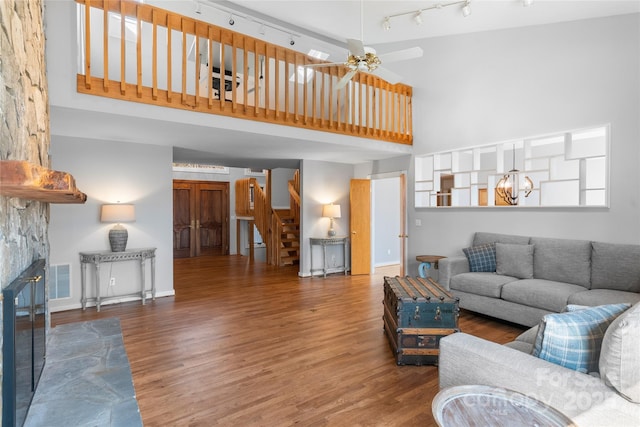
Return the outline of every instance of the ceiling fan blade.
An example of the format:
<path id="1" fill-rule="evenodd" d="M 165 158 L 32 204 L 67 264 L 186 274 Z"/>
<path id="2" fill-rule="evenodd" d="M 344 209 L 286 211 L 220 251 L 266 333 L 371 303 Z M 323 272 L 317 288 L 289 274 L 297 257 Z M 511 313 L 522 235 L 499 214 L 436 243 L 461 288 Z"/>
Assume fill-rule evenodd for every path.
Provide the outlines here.
<path id="1" fill-rule="evenodd" d="M 341 89 L 347 85 L 347 84 L 355 74 L 356 74 L 357 70 L 349 70 L 336 85 L 334 88 L 336 91 Z"/>
<path id="2" fill-rule="evenodd" d="M 389 70 L 382 67 L 378 67 L 375 71 L 374 74 L 386 81 L 392 84 L 396 84 L 402 80 L 402 76 L 399 75 Z"/>
<path id="3" fill-rule="evenodd" d="M 338 66 L 342 66 L 346 64 L 343 62 L 335 62 L 333 63 L 324 63 L 310 64 L 306 64 L 302 65 L 303 67 L 312 68 L 323 67 Z"/>
<path id="4" fill-rule="evenodd" d="M 423 50 L 419 47 L 414 47 L 407 49 L 401 50 L 378 55 L 378 56 L 383 63 L 399 61 L 413 59 L 418 58 L 423 56 Z"/>
<path id="5" fill-rule="evenodd" d="M 352 54 L 359 57 L 364 57 L 365 55 L 365 49 L 362 41 L 361 40 L 353 39 L 347 39 L 347 43 L 349 51 Z"/>

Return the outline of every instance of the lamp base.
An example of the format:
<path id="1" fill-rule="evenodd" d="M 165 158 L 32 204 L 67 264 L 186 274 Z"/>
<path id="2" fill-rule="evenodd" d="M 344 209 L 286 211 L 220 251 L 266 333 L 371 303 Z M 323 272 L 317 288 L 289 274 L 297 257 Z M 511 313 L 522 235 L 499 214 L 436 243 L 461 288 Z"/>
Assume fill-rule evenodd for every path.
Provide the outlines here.
<path id="1" fill-rule="evenodd" d="M 115 227 L 109 231 L 109 240 L 112 252 L 121 252 L 125 251 L 128 238 L 128 234 L 127 230 L 123 227 L 119 228 Z"/>
<path id="2" fill-rule="evenodd" d="M 328 230 L 328 237 L 335 237 L 336 233 L 336 231 L 332 228 Z"/>

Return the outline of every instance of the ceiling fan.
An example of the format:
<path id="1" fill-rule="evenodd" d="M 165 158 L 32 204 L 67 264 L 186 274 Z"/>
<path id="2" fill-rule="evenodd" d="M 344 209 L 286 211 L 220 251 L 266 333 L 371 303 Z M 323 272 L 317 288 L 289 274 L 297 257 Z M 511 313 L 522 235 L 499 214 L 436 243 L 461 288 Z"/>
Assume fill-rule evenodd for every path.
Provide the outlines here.
<path id="1" fill-rule="evenodd" d="M 424 51 L 419 47 L 414 47 L 377 56 L 375 49 L 364 45 L 363 40 L 363 0 L 360 1 L 361 39 L 347 39 L 347 43 L 349 54 L 345 62 L 324 63 L 316 64 L 308 64 L 304 67 L 326 67 L 340 65 L 345 66 L 348 70 L 346 74 L 340 79 L 333 90 L 340 90 L 351 80 L 356 73 L 361 72 L 374 73 L 390 83 L 394 84 L 400 81 L 402 77 L 395 73 L 381 67 L 382 64 L 392 62 L 412 59 L 422 57 Z"/>

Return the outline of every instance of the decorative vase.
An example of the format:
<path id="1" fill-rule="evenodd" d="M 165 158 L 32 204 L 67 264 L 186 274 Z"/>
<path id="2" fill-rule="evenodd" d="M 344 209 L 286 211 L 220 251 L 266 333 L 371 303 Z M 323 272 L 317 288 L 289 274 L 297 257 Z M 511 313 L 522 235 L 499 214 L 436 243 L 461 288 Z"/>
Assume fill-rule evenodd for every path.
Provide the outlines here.
<path id="1" fill-rule="evenodd" d="M 128 233 L 126 229 L 120 225 L 118 229 L 118 225 L 109 231 L 109 240 L 112 252 L 121 252 L 125 251 L 128 238 Z"/>

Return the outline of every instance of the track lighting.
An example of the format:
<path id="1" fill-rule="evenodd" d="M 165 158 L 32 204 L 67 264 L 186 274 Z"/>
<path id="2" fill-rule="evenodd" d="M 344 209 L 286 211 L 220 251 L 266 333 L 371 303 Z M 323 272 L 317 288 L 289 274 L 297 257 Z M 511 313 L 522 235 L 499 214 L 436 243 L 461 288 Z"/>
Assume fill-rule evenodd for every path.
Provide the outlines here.
<path id="1" fill-rule="evenodd" d="M 467 17 L 471 14 L 471 10 L 469 2 L 467 0 L 462 8 L 462 13 L 464 17 Z"/>
<path id="2" fill-rule="evenodd" d="M 404 12 L 386 16 L 382 23 L 383 30 L 389 31 L 391 28 L 391 18 L 395 18 L 404 16 L 411 15 L 416 25 L 421 25 L 423 22 L 423 12 L 430 10 L 440 10 L 450 6 L 461 5 L 461 12 L 464 17 L 468 17 L 472 12 L 470 5 L 472 0 L 453 0 L 453 1 L 442 3 L 437 3 L 425 8 L 420 9 L 416 11 Z M 524 6 L 528 6 L 532 4 L 534 0 L 518 0 L 522 1 Z"/>
<path id="3" fill-rule="evenodd" d="M 385 31 L 389 31 L 391 28 L 390 17 L 386 17 L 383 22 L 383 28 Z"/>
<path id="4" fill-rule="evenodd" d="M 236 22 L 236 18 L 242 19 L 247 22 L 256 24 L 258 27 L 257 31 L 262 35 L 265 35 L 268 29 L 280 32 L 288 36 L 289 43 L 291 46 L 295 45 L 295 38 L 301 37 L 301 35 L 279 26 L 257 18 L 252 16 L 243 14 L 219 5 L 218 3 L 223 3 L 221 2 L 216 2 L 209 0 L 192 0 L 195 5 L 195 13 L 201 14 L 201 6 L 209 7 L 218 10 L 223 13 L 228 15 L 228 25 L 233 26 Z"/>
<path id="5" fill-rule="evenodd" d="M 422 12 L 421 10 L 418 10 L 414 16 L 414 20 L 416 24 L 416 25 L 420 25 L 423 23 Z"/>

